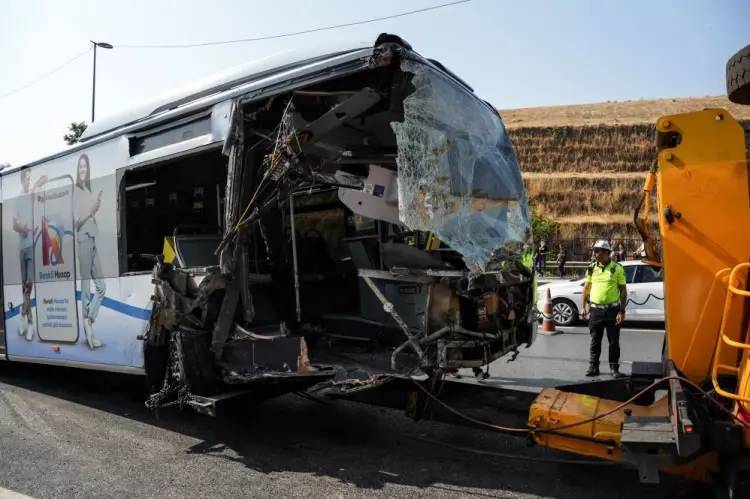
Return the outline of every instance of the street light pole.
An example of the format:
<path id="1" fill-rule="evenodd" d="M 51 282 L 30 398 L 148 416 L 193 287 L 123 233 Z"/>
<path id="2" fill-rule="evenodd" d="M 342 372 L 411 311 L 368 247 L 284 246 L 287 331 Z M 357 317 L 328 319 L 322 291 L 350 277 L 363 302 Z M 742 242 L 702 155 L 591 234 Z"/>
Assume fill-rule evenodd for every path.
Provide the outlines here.
<path id="1" fill-rule="evenodd" d="M 95 103 L 96 81 L 96 66 L 97 44 L 92 41 L 93 47 L 93 68 L 92 75 L 93 73 L 92 92 L 92 100 L 91 119 L 91 123 L 93 123 L 95 118 Z"/>
<path id="2" fill-rule="evenodd" d="M 97 46 L 105 49 L 111 49 L 114 47 L 110 44 L 105 42 L 95 42 L 90 40 L 93 46 L 93 69 L 92 92 L 91 124 L 93 123 L 95 118 L 95 106 L 96 84 L 96 68 Z"/>

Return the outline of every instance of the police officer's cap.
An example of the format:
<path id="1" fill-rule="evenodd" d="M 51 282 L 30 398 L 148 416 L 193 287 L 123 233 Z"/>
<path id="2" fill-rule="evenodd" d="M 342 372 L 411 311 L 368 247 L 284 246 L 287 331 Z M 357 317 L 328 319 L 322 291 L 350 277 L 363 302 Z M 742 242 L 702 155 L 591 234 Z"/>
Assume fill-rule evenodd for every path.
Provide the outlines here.
<path id="1" fill-rule="evenodd" d="M 594 244 L 593 249 L 601 249 L 610 252 L 612 251 L 612 248 L 609 242 L 605 240 L 599 240 Z"/>

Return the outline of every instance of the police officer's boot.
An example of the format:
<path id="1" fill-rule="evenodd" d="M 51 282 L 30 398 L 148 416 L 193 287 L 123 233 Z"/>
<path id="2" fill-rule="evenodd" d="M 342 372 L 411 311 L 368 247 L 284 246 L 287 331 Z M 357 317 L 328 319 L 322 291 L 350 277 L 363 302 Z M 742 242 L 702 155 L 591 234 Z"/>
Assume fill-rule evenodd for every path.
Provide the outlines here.
<path id="1" fill-rule="evenodd" d="M 612 376 L 616 378 L 620 378 L 625 377 L 625 374 L 620 373 L 619 370 L 619 364 L 614 363 L 610 363 L 610 368 Z"/>
<path id="2" fill-rule="evenodd" d="M 600 375 L 599 367 L 598 364 L 595 364 L 591 363 L 588 370 L 585 375 L 585 376 L 590 377 L 595 377 Z"/>

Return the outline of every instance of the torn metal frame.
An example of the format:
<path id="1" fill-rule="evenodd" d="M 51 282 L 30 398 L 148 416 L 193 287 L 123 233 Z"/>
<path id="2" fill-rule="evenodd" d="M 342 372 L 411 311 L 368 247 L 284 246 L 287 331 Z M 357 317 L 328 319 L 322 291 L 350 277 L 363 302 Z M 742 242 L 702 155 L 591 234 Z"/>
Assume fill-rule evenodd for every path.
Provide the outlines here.
<path id="1" fill-rule="evenodd" d="M 329 334 L 324 324 L 306 319 L 300 247 L 295 199 L 332 189 L 353 191 L 375 197 L 384 196 L 383 186 L 373 186 L 367 171 L 395 172 L 399 221 L 380 213 L 380 221 L 402 230 L 429 234 L 432 241 L 425 250 L 399 242 L 388 267 L 359 268 L 349 276 L 362 282 L 402 333 L 389 356 L 389 368 L 370 375 L 371 380 L 404 373 L 398 362 L 402 353 L 417 360 L 410 370 L 430 373 L 482 366 L 532 340 L 532 277 L 521 265 L 521 249 L 530 239 L 530 221 L 518 165 L 499 116 L 443 67 L 414 53 L 406 43 L 388 42 L 376 47 L 370 60 L 350 62 L 339 68 L 240 97 L 235 103 L 230 137 L 223 151 L 229 155 L 224 219 L 226 232 L 218 249 L 221 267 L 207 281 L 215 286 L 172 286 L 176 278 L 189 279 L 191 269 L 156 271 L 157 294 L 170 297 L 159 306 L 157 327 L 148 336 L 167 335 L 184 322 L 209 333 L 213 367 L 225 383 L 234 385 L 273 379 L 296 386 L 329 380 L 341 372 L 310 360 L 305 335 Z M 261 293 L 255 286 L 281 286 L 290 280 L 295 312 L 280 317 L 277 329 L 257 320 Z M 282 284 L 269 273 L 264 280 L 251 280 L 248 258 L 251 238 L 262 241 L 267 264 L 292 268 Z M 376 68 L 387 71 L 392 80 L 387 87 L 363 83 L 355 90 L 319 90 L 314 86 Z M 400 312 L 392 294 L 402 284 L 425 285 L 420 323 Z M 453 268 L 442 259 L 439 240 L 463 257 L 466 268 Z M 381 113 L 381 122 L 375 121 L 376 131 L 364 125 L 366 117 Z M 328 108 L 308 119 L 310 103 Z M 398 263 L 428 249 L 433 255 Z M 275 359 L 275 348 L 288 359 L 280 364 Z M 261 122 L 265 115 L 280 116 L 277 122 Z M 382 226 L 378 224 L 378 244 L 384 247 Z M 354 336 L 330 331 L 331 338 Z M 340 137 L 361 137 L 359 144 Z M 385 329 L 389 319 L 374 321 Z M 389 137 L 378 144 L 378 133 Z M 372 382 L 361 381 L 363 389 Z"/>

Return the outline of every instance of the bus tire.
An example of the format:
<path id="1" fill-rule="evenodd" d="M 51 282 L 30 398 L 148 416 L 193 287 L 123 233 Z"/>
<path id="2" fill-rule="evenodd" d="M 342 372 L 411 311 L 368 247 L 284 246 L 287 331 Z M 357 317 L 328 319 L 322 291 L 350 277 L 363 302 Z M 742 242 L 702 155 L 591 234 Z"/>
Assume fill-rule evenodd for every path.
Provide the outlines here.
<path id="1" fill-rule="evenodd" d="M 216 393 L 219 387 L 218 379 L 216 373 L 214 356 L 210 348 L 210 334 L 206 331 L 195 329 L 182 328 L 176 332 L 177 345 L 180 350 L 180 370 L 184 377 L 184 381 L 191 393 L 198 395 L 208 395 Z"/>
<path id="2" fill-rule="evenodd" d="M 152 345 L 144 343 L 144 365 L 146 376 L 146 381 L 148 393 L 152 394 L 160 391 L 164 383 L 167 368 L 168 352 L 168 347 Z"/>

